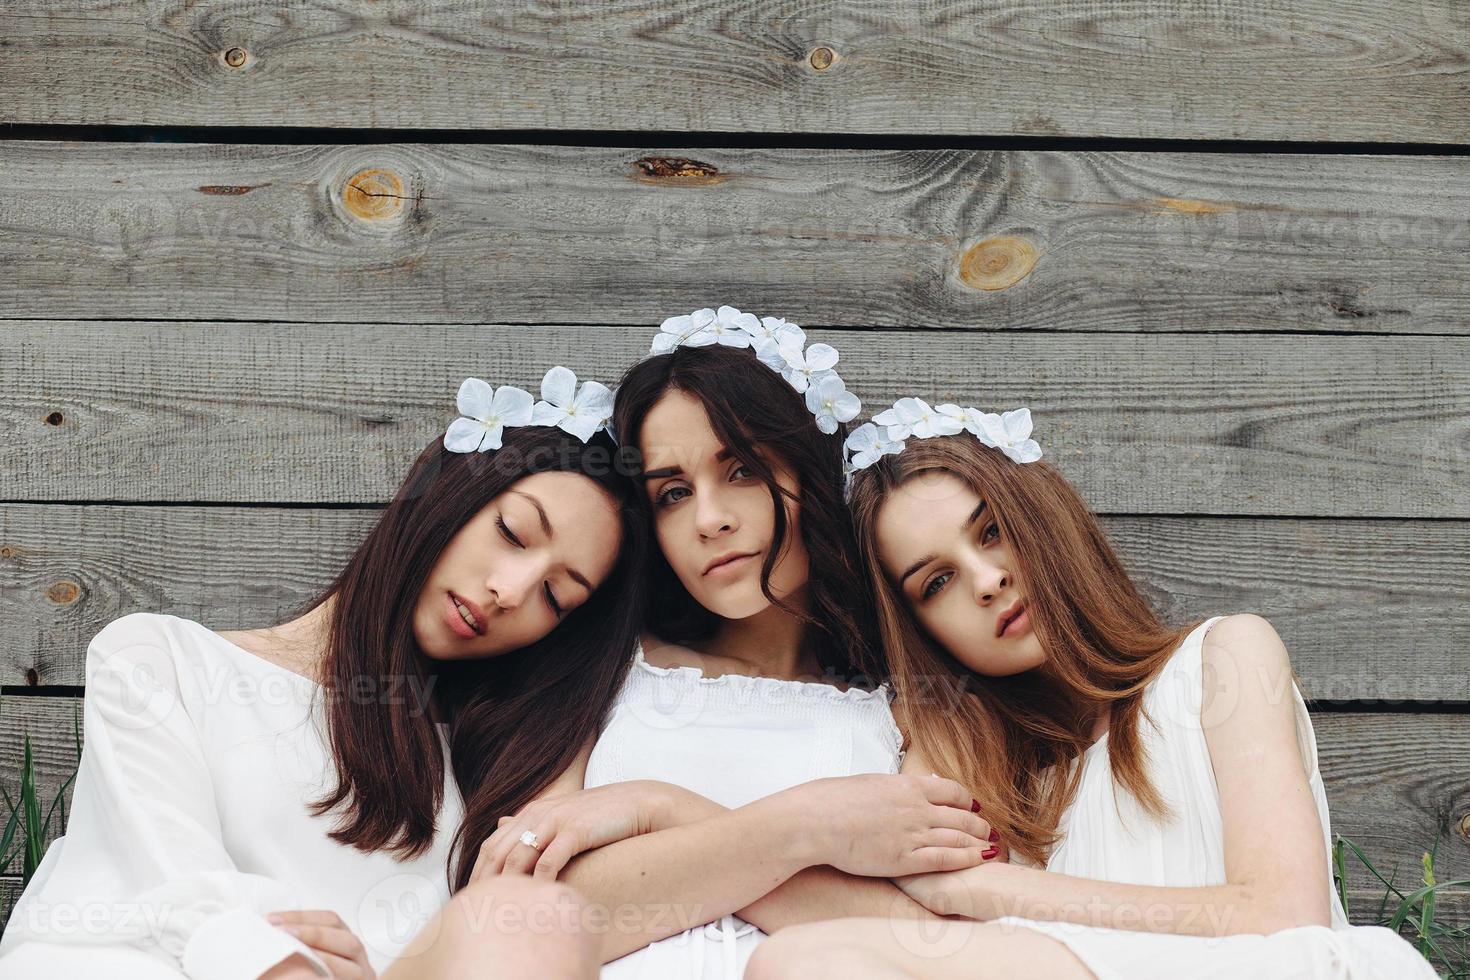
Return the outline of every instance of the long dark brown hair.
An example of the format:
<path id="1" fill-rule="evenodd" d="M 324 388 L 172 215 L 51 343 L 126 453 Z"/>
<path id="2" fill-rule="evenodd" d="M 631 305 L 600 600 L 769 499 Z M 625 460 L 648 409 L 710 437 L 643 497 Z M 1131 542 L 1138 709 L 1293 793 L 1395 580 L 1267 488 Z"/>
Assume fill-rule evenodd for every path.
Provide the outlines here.
<path id="1" fill-rule="evenodd" d="M 444 750 L 435 725 L 447 724 L 450 764 L 464 801 L 465 818 L 455 835 L 446 872 L 453 892 L 467 884 L 480 842 L 495 830 L 499 817 L 519 809 L 569 766 L 588 739 L 596 735 L 627 670 L 644 613 L 643 567 L 648 535 L 646 520 L 618 446 L 602 431 L 587 443 L 553 426 L 523 426 L 505 429 L 501 448 L 487 453 L 452 453 L 437 439 L 422 451 L 393 498 L 335 580 L 305 607 L 311 610 L 335 595 L 324 672 L 331 693 L 326 720 L 338 785 L 311 805 L 317 816 L 341 805 L 343 812 L 331 838 L 364 851 L 389 850 L 400 860 L 418 856 L 433 844 L 444 788 Z M 609 578 L 543 640 L 501 656 L 438 662 L 422 653 L 412 632 L 413 610 L 435 564 L 454 535 L 494 498 L 527 474 L 546 471 L 573 472 L 590 479 L 616 502 L 621 524 L 621 550 Z M 363 679 L 400 681 L 371 703 L 341 694 Z"/>
<path id="2" fill-rule="evenodd" d="M 775 512 L 775 535 L 762 565 L 761 590 L 768 600 L 805 622 L 807 642 L 823 670 L 846 681 L 873 680 L 887 676 L 876 639 L 876 619 L 856 561 L 851 519 L 842 497 L 845 424 L 834 435 L 820 432 L 801 395 L 779 374 L 759 361 L 752 350 L 713 345 L 702 347 L 677 346 L 671 353 L 645 358 L 625 372 L 615 395 L 614 426 L 624 447 L 637 447 L 646 415 L 666 392 L 679 389 L 699 401 L 722 444 L 767 486 Z M 686 643 L 708 638 L 721 620 L 691 597 L 659 550 L 652 549 L 648 563 L 651 602 L 648 625 L 652 633 L 672 642 Z M 768 581 L 788 533 L 783 491 L 770 465 L 751 449 L 756 444 L 775 454 L 797 477 L 801 536 L 809 556 L 809 611 L 801 612 L 771 593 Z M 638 496 L 653 522 L 646 493 Z"/>
<path id="3" fill-rule="evenodd" d="M 1168 808 L 1148 777 L 1140 731 L 1144 688 L 1197 623 L 1179 628 L 1166 627 L 1130 577 L 1091 510 L 1063 475 L 1043 461 L 1019 464 L 968 434 L 909 440 L 905 449 L 855 473 L 850 497 L 859 549 L 876 602 L 881 632 L 897 694 L 894 713 L 937 771 L 973 789 L 982 805 L 982 813 L 1013 850 L 1041 863 L 1056 841 L 1059 818 L 1075 795 L 1081 766 L 1073 766 L 1067 779 L 1057 776 L 1090 745 L 1093 722 L 1105 712 L 1109 718 L 1107 750 L 1114 773 L 1150 815 L 1162 816 Z M 1047 657 L 1042 667 L 1008 677 L 982 677 L 971 672 L 926 633 L 879 562 L 876 523 L 885 499 L 908 480 L 938 470 L 965 482 L 986 502 L 1017 567 L 1032 625 Z M 936 680 L 955 686 L 959 698 L 935 697 Z"/>

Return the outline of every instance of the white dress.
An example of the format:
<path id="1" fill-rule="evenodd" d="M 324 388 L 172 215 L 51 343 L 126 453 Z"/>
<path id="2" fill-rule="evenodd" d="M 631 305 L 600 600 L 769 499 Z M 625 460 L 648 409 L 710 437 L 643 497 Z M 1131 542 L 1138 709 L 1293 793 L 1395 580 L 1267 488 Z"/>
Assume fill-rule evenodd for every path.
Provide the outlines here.
<path id="1" fill-rule="evenodd" d="M 1078 794 L 1060 821 L 1062 837 L 1050 856 L 1045 869 L 1079 877 L 1152 886 L 1203 887 L 1225 883 L 1223 827 L 1217 786 L 1201 720 L 1204 683 L 1201 652 L 1206 631 L 1223 617 L 1213 617 L 1189 634 L 1144 693 L 1144 707 L 1157 729 L 1144 721 L 1139 735 L 1148 755 L 1148 774 L 1172 810 L 1164 823 L 1150 818 L 1123 785 L 1114 786 L 1104 736 L 1084 753 Z M 1067 945 L 1100 980 L 1170 980 L 1184 976 L 1205 980 L 1246 977 L 1256 980 L 1368 980 L 1434 980 L 1436 974 L 1407 941 L 1385 928 L 1350 925 L 1334 888 L 1332 892 L 1331 925 L 1291 928 L 1271 935 L 1205 937 L 1111 929 L 1004 917 L 995 923 L 1042 931 Z M 1297 736 L 1323 832 L 1321 875 L 1331 884 L 1331 835 L 1326 795 L 1318 768 L 1316 743 L 1310 717 L 1299 690 L 1292 684 Z"/>
<path id="2" fill-rule="evenodd" d="M 871 692 L 853 687 L 844 692 L 829 684 L 730 674 L 708 679 L 696 666 L 658 667 L 647 663 L 640 644 L 631 669 L 589 758 L 584 784 L 586 788 L 646 778 L 680 785 L 732 809 L 812 779 L 868 773 L 896 773 L 900 768 L 902 739 L 890 709 L 892 690 L 884 684 Z M 681 932 L 603 965 L 602 980 L 738 980 L 754 948 L 767 934 L 734 914 Z"/>
<path id="3" fill-rule="evenodd" d="M 433 846 L 415 861 L 399 862 L 386 852 L 368 854 L 328 839 L 338 811 L 314 818 L 305 806 L 334 782 L 319 684 L 254 655 L 190 619 L 142 613 L 120 617 L 101 630 L 88 647 L 85 666 L 84 743 L 65 835 L 54 840 L 14 909 L 0 943 L 0 979 L 9 980 L 96 977 L 112 980 L 252 980 L 294 952 L 303 952 L 323 977 L 329 972 L 317 953 L 264 918 L 266 912 L 292 908 L 334 910 L 362 940 L 374 968 L 381 971 L 448 899 L 445 865 L 449 843 L 462 818 L 462 801 L 446 762 L 446 796 Z M 412 698 L 411 692 L 383 690 L 373 692 Z"/>

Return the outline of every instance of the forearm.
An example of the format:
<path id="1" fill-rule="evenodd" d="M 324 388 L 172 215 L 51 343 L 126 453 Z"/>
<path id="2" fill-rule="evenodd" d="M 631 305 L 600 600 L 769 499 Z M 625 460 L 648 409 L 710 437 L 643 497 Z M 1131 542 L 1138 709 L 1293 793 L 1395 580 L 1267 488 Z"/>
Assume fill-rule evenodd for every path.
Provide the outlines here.
<path id="1" fill-rule="evenodd" d="M 814 866 L 800 872 L 761 898 L 737 911 L 740 916 L 768 933 L 804 923 L 851 917 L 869 917 L 938 920 L 942 918 L 906 895 L 889 878 L 867 877 L 848 874 L 830 866 Z"/>
<path id="2" fill-rule="evenodd" d="M 558 876 L 586 897 L 591 913 L 607 921 L 589 924 L 602 935 L 601 962 L 608 962 L 650 943 L 738 911 L 771 891 L 812 863 L 806 837 L 778 794 L 735 810 L 720 809 L 694 820 L 692 810 L 681 812 L 681 820 L 669 819 L 668 826 L 576 855 Z"/>
<path id="3" fill-rule="evenodd" d="M 942 918 L 904 894 L 889 878 L 867 877 L 848 874 L 830 866 L 822 865 L 804 869 L 754 901 L 737 910 L 740 917 L 769 933 L 803 923 L 849 917 L 883 917 L 936 920 Z M 731 811 L 706 797 L 690 793 L 664 814 L 660 826 L 670 827 L 706 819 Z M 703 881 L 720 873 L 720 867 L 704 868 Z"/>
<path id="4" fill-rule="evenodd" d="M 1018 866 L 984 866 L 932 876 L 935 884 L 928 886 L 922 900 L 929 909 L 986 921 L 1008 915 L 1125 930 L 1203 936 L 1219 936 L 1248 933 L 1264 934 L 1299 925 L 1328 924 L 1270 899 L 1276 889 L 1239 883 L 1197 887 L 1148 886 L 1082 878 Z"/>

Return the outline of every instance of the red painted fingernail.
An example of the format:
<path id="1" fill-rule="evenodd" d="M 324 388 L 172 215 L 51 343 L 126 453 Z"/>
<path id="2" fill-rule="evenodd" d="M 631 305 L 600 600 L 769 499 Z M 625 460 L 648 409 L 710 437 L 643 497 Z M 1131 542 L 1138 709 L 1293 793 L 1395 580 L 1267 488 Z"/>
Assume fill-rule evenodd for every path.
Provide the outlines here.
<path id="1" fill-rule="evenodd" d="M 972 802 L 971 811 L 976 813 L 980 812 L 980 804 L 978 800 L 972 798 Z"/>
<path id="2" fill-rule="evenodd" d="M 988 837 L 989 842 L 994 843 L 998 843 L 1000 839 L 1000 836 L 996 830 L 992 829 Z"/>
<path id="3" fill-rule="evenodd" d="M 982 859 L 987 860 L 992 859 L 998 855 L 999 851 L 999 847 L 994 847 L 982 852 Z"/>

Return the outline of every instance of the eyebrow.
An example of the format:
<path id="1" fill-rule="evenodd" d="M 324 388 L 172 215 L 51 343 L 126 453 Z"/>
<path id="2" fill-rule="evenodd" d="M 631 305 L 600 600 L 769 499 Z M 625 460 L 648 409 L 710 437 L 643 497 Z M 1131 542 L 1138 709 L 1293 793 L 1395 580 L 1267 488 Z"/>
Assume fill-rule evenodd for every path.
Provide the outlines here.
<path id="1" fill-rule="evenodd" d="M 682 468 L 677 465 L 654 470 L 646 470 L 643 474 L 643 480 L 659 479 L 671 476 L 682 474 Z M 732 458 L 733 454 L 728 447 L 722 447 L 715 455 L 714 459 L 717 463 L 726 461 Z"/>
<path id="2" fill-rule="evenodd" d="M 937 555 L 931 553 L 920 557 L 905 570 L 899 578 L 898 586 L 901 590 L 904 584 L 909 577 L 936 559 Z M 986 507 L 986 501 L 982 499 L 977 506 L 970 514 L 960 527 L 960 533 L 967 533 Z"/>
<path id="3" fill-rule="evenodd" d="M 543 506 L 538 498 L 531 494 L 522 491 L 512 490 L 511 492 L 528 500 L 535 508 L 538 514 L 540 524 L 548 539 L 554 538 L 554 532 Z M 567 572 L 569 577 L 579 584 L 590 593 L 595 591 L 589 581 L 579 572 L 568 567 Z"/>

